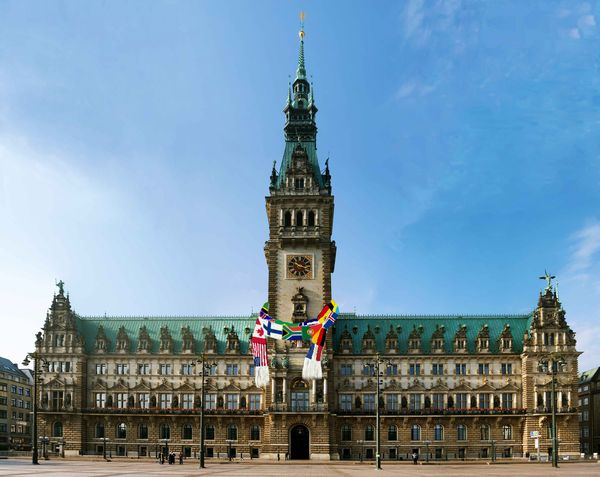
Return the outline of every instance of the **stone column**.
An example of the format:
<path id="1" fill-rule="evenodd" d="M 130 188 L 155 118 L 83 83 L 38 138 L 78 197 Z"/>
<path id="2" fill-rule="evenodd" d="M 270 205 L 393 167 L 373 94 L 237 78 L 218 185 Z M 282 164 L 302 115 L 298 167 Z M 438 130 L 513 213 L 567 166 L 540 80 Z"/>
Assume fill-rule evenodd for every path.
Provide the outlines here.
<path id="1" fill-rule="evenodd" d="M 285 405 L 287 404 L 287 379 L 285 376 L 283 379 L 282 394 L 284 406 Z"/>
<path id="2" fill-rule="evenodd" d="M 274 406 L 275 402 L 275 378 L 271 378 L 271 402 Z"/>

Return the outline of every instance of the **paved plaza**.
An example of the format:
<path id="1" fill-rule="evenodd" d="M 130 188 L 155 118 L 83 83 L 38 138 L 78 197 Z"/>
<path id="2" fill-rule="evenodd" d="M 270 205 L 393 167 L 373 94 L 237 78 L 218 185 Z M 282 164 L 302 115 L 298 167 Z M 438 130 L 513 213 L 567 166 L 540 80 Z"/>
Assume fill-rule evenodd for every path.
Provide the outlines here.
<path id="1" fill-rule="evenodd" d="M 111 462 L 76 460 L 55 460 L 42 462 L 38 467 L 25 460 L 0 460 L 0 477 L 40 475 L 56 477 L 61 476 L 79 476 L 102 477 L 125 476 L 161 476 L 165 475 L 186 476 L 209 475 L 213 476 L 302 477 L 355 477 L 373 475 L 375 471 L 374 466 L 370 464 L 328 462 L 324 463 L 292 463 L 288 462 L 256 463 L 211 463 L 203 470 L 199 470 L 197 462 L 188 461 L 183 465 L 161 465 L 155 462 L 124 460 L 115 460 Z M 415 465 L 407 463 L 387 463 L 376 474 L 380 476 L 443 476 L 447 477 L 482 476 L 489 477 L 568 476 L 575 477 L 596 476 L 600 475 L 600 464 L 591 462 L 573 463 L 562 463 L 558 469 L 554 469 L 548 464 L 522 463 L 498 464 L 451 464 Z"/>

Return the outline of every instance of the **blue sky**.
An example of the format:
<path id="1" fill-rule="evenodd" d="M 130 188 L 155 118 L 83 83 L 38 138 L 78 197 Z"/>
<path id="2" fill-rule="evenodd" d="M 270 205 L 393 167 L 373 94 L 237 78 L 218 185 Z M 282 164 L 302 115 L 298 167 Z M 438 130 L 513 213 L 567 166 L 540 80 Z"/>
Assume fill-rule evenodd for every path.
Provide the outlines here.
<path id="1" fill-rule="evenodd" d="M 558 276 L 560 294 L 570 323 L 578 335 L 582 369 L 600 364 L 600 352 L 593 348 L 600 335 L 600 279 L 595 272 L 600 264 L 600 3 L 573 1 L 422 2 L 267 2 L 36 2 L 0 1 L 0 293 L 3 323 L 21 325 L 0 337 L 2 355 L 20 362 L 43 320 L 58 278 L 64 279 L 76 311 L 85 315 L 247 314 L 261 305 L 267 294 L 266 266 L 262 249 L 268 233 L 264 203 L 272 161 L 280 160 L 283 150 L 283 109 L 289 76 L 296 72 L 298 11 L 306 10 L 306 63 L 314 83 L 318 114 L 320 160 L 329 156 L 336 202 L 334 237 L 339 245 L 333 291 L 342 309 L 363 314 L 386 313 L 523 313 L 534 308 L 545 268 Z"/>

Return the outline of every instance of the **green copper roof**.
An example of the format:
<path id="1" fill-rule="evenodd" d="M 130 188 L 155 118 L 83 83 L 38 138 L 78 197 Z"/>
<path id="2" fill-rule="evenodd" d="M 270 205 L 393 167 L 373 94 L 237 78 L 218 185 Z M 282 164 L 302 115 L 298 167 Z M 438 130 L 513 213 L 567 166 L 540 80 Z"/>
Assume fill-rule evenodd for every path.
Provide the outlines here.
<path id="1" fill-rule="evenodd" d="M 307 154 L 309 159 L 309 163 L 312 168 L 314 178 L 321 189 L 323 186 L 323 178 L 319 166 L 316 149 L 316 141 L 286 141 L 284 152 L 277 181 L 277 187 L 279 188 L 284 184 L 287 171 L 291 164 L 294 151 L 299 144 L 303 147 Z"/>
<path id="2" fill-rule="evenodd" d="M 130 351 L 137 351 L 139 331 L 141 327 L 145 325 L 152 342 L 151 352 L 159 352 L 159 346 L 161 327 L 168 326 L 173 342 L 173 353 L 181 352 L 182 345 L 181 328 L 188 326 L 194 337 L 196 351 L 202 351 L 203 335 L 203 329 L 213 329 L 217 342 L 217 350 L 220 354 L 225 351 L 228 330 L 233 327 L 239 338 L 241 353 L 246 353 L 256 318 L 255 316 L 226 316 L 202 317 L 198 316 L 178 317 L 79 317 L 78 321 L 78 328 L 85 340 L 86 353 L 93 352 L 98 328 L 101 324 L 110 343 L 107 351 L 112 353 L 115 349 L 117 333 L 120 327 L 124 326 L 130 341 Z"/>
<path id="3" fill-rule="evenodd" d="M 335 353 L 339 351 L 341 334 L 346 330 L 350 333 L 353 345 L 352 349 L 354 354 L 360 354 L 362 350 L 362 340 L 369 327 L 375 337 L 376 347 L 379 352 L 384 353 L 386 335 L 392 326 L 398 334 L 399 353 L 407 353 L 409 336 L 414 327 L 422 327 L 421 342 L 421 349 L 423 353 L 430 353 L 431 339 L 437 327 L 444 326 L 444 351 L 452 354 L 455 334 L 461 325 L 466 325 L 467 345 L 468 352 L 476 352 L 476 339 L 482 327 L 487 324 L 489 330 L 490 352 L 498 352 L 498 339 L 507 323 L 510 327 L 513 339 L 513 352 L 522 353 L 524 333 L 529 329 L 532 314 L 520 315 L 426 316 L 428 315 L 394 316 L 377 316 L 346 314 L 341 314 L 334 326 L 333 340 Z"/>
<path id="4" fill-rule="evenodd" d="M 304 56 L 304 43 L 303 39 L 301 39 L 299 48 L 299 52 L 298 65 L 296 75 L 296 79 L 306 79 L 305 59 Z"/>
<path id="5" fill-rule="evenodd" d="M 594 379 L 600 370 L 600 367 L 598 367 L 579 373 L 579 384 L 583 384 L 588 383 L 594 380 Z"/>

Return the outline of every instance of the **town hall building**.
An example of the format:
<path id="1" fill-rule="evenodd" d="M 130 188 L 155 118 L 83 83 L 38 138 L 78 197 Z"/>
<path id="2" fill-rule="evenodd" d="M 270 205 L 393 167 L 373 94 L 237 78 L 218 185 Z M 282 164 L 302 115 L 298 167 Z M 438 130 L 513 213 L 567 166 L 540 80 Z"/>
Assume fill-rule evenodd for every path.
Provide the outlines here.
<path id="1" fill-rule="evenodd" d="M 579 455 L 579 427 L 577 411 L 578 359 L 575 336 L 565 319 L 565 313 L 549 277 L 547 285 L 532 301 L 531 313 L 511 315 L 402 316 L 360 315 L 343 311 L 328 335 L 323 363 L 323 380 L 304 381 L 301 372 L 307 346 L 281 341 L 269 341 L 270 383 L 266 388 L 256 388 L 250 340 L 256 316 L 122 317 L 79 316 L 75 311 L 61 281 L 37 340 L 36 351 L 49 364 L 40 368 L 38 427 L 40 435 L 49 436 L 51 448 L 67 455 L 111 452 L 112 456 L 155 458 L 164 447 L 197 458 L 200 446 L 200 407 L 204 408 L 205 454 L 208 459 L 227 456 L 266 459 L 373 459 L 375 455 L 375 409 L 379 406 L 381 451 L 384 460 L 405 459 L 414 452 L 432 459 L 515 458 L 537 453 L 533 435 L 538 435 L 539 450 L 546 456 L 552 446 L 552 377 L 539 366 L 546 356 L 559 356 L 566 362 L 555 375 L 558 438 L 561 456 Z M 314 317 L 331 298 L 337 248 L 333 236 L 334 207 L 333 180 L 327 163 L 320 165 L 317 155 L 317 109 L 305 66 L 304 35 L 301 30 L 297 71 L 285 105 L 284 152 L 279 168 L 272 167 L 266 200 L 268 228 L 264 250 L 268 272 L 269 313 L 277 319 L 298 322 Z M 200 355 L 210 364 L 205 383 L 205 399 L 202 403 Z M 376 360 L 381 359 L 380 396 L 377 392 Z"/>

